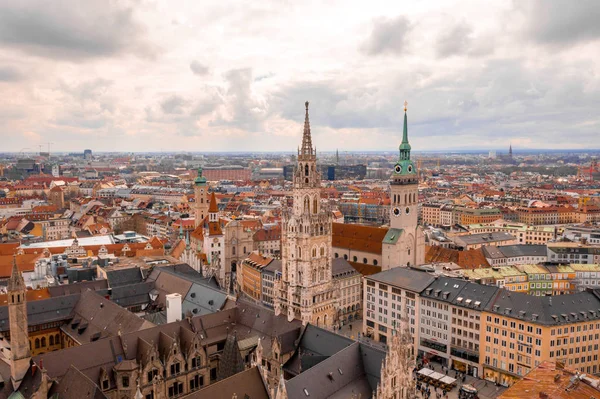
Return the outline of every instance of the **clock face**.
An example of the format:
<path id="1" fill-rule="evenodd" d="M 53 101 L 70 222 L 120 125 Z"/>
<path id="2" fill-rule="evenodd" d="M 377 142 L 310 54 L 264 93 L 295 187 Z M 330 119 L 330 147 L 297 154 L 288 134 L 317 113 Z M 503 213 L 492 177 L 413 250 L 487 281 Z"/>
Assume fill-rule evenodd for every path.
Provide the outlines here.
<path id="1" fill-rule="evenodd" d="M 413 166 L 411 165 L 410 164 L 407 168 L 408 173 L 412 173 L 413 171 Z"/>
<path id="2" fill-rule="evenodd" d="M 397 164 L 394 168 L 394 172 L 398 174 L 402 172 L 402 166 Z"/>
<path id="3" fill-rule="evenodd" d="M 410 208 L 408 207 L 406 207 L 405 212 L 407 215 L 410 213 Z"/>
<path id="4" fill-rule="evenodd" d="M 399 208 L 395 207 L 392 211 L 393 215 L 397 217 L 400 216 L 401 212 Z"/>

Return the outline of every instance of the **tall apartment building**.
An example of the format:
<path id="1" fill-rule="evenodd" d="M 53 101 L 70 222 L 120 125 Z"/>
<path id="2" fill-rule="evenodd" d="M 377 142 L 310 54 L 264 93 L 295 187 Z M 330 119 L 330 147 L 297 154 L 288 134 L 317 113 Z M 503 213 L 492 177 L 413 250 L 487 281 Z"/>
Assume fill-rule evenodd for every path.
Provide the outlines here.
<path id="1" fill-rule="evenodd" d="M 498 288 L 446 277 L 439 277 L 422 292 L 419 299 L 420 303 L 419 353 L 422 357 L 440 362 L 449 368 L 453 368 L 477 377 L 481 374 L 479 354 L 480 346 L 481 315 L 486 306 L 496 295 Z"/>
<path id="2" fill-rule="evenodd" d="M 595 374 L 600 371 L 598 357 L 600 338 L 600 300 L 596 293 L 584 292 L 563 296 L 529 296 L 525 294 L 501 290 L 486 308 L 481 317 L 481 329 L 480 358 L 483 368 L 483 377 L 488 380 L 497 382 L 503 385 L 511 385 L 543 361 L 562 362 L 567 366 L 579 369 L 582 373 Z"/>
<path id="3" fill-rule="evenodd" d="M 405 313 L 409 322 L 410 331 L 417 346 L 418 340 L 420 306 L 419 297 L 420 293 L 434 281 L 434 277 L 426 273 L 407 268 L 394 268 L 373 275 L 364 277 L 363 295 L 365 299 L 363 319 L 363 334 L 383 343 L 387 343 L 391 338 L 391 333 Z"/>

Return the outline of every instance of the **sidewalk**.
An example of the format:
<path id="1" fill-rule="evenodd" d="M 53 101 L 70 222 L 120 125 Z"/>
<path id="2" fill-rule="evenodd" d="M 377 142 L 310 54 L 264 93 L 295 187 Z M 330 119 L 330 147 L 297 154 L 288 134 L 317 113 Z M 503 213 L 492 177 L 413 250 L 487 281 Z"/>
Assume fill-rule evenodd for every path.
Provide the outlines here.
<path id="1" fill-rule="evenodd" d="M 469 384 L 476 388 L 480 399 L 495 399 L 508 388 L 501 386 L 496 386 L 494 383 L 467 375 L 465 381 L 466 382 L 457 381 L 457 387 L 452 390 L 449 394 L 449 399 L 458 399 L 458 389 L 464 384 Z M 431 362 L 435 371 L 445 374 L 442 370 L 442 367 L 439 363 Z M 448 376 L 455 378 L 454 371 L 448 371 Z M 434 399 L 436 395 L 432 395 Z"/>

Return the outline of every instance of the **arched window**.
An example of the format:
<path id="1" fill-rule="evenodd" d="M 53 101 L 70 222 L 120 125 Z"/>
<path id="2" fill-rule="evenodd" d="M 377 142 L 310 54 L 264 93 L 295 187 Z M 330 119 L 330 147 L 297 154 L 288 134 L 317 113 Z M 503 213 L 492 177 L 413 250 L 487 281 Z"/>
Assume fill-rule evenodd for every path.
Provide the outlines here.
<path id="1" fill-rule="evenodd" d="M 36 349 L 40 348 L 40 342 L 39 338 L 36 338 L 35 341 L 35 347 Z"/>
<path id="2" fill-rule="evenodd" d="M 317 255 L 317 251 L 316 248 L 313 248 L 312 251 L 312 256 L 314 259 Z"/>
<path id="3" fill-rule="evenodd" d="M 315 215 L 318 211 L 318 199 L 315 197 L 313 200 L 313 212 Z"/>
<path id="4" fill-rule="evenodd" d="M 236 246 L 232 247 L 232 255 L 235 255 L 236 253 L 236 247 L 234 247 Z"/>
<path id="5" fill-rule="evenodd" d="M 302 251 L 301 247 L 298 247 L 298 258 L 301 258 L 302 256 Z"/>
<path id="6" fill-rule="evenodd" d="M 325 254 L 325 249 L 326 248 L 322 247 L 320 249 L 320 256 L 324 256 Z"/>
<path id="7" fill-rule="evenodd" d="M 55 343 L 57 346 L 60 342 L 59 334 L 55 334 Z"/>
<path id="8" fill-rule="evenodd" d="M 344 256 L 344 260 L 348 260 L 348 255 L 346 254 L 344 254 L 343 258 Z"/>
<path id="9" fill-rule="evenodd" d="M 49 345 L 52 346 L 54 345 L 54 336 L 52 335 L 50 335 L 49 340 Z"/>
<path id="10" fill-rule="evenodd" d="M 42 337 L 41 340 L 41 345 L 42 347 L 46 347 L 46 337 Z"/>
<path id="11" fill-rule="evenodd" d="M 378 262 L 375 258 L 373 261 L 373 265 L 376 266 L 378 265 Z"/>
<path id="12" fill-rule="evenodd" d="M 357 262 L 357 256 L 354 256 L 353 259 L 354 262 Z"/>
<path id="13" fill-rule="evenodd" d="M 334 255 L 335 258 L 338 258 L 339 256 L 338 252 L 337 254 L 336 252 Z"/>
<path id="14" fill-rule="evenodd" d="M 305 176 L 308 176 L 309 174 L 309 167 L 306 163 L 305 168 Z"/>
<path id="15" fill-rule="evenodd" d="M 363 258 L 363 263 L 366 264 L 367 264 L 367 258 Z"/>

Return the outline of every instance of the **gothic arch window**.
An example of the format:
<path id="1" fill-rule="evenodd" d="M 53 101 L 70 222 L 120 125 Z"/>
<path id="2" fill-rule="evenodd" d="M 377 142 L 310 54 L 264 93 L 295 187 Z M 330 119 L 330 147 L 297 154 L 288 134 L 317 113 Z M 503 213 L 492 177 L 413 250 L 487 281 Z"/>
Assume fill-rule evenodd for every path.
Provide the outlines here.
<path id="1" fill-rule="evenodd" d="M 317 254 L 317 250 L 316 247 L 313 247 L 312 250 L 312 257 L 315 258 L 316 258 Z"/>
<path id="2" fill-rule="evenodd" d="M 42 347 L 46 347 L 46 337 L 42 337 L 41 340 L 41 345 Z"/>
<path id="3" fill-rule="evenodd" d="M 54 345 L 54 336 L 52 335 L 50 335 L 49 340 L 49 345 L 52 346 Z"/>
<path id="4" fill-rule="evenodd" d="M 313 200 L 313 212 L 315 215 L 318 211 L 318 199 L 315 197 Z"/>
<path id="5" fill-rule="evenodd" d="M 308 197 L 306 196 L 304 199 L 304 211 L 308 213 L 310 212 L 310 208 L 309 210 L 310 205 L 310 201 Z"/>
<path id="6" fill-rule="evenodd" d="M 320 256 L 324 256 L 325 254 L 325 248 L 322 246 L 320 249 Z"/>
<path id="7" fill-rule="evenodd" d="M 305 166 L 305 176 L 308 176 L 309 174 L 309 168 L 307 163 Z"/>
<path id="8" fill-rule="evenodd" d="M 36 349 L 40 348 L 40 342 L 39 338 L 36 338 L 35 341 L 35 347 Z"/>
<path id="9" fill-rule="evenodd" d="M 319 230 L 321 235 L 323 235 L 324 229 L 323 225 L 320 225 L 320 229 Z"/>

